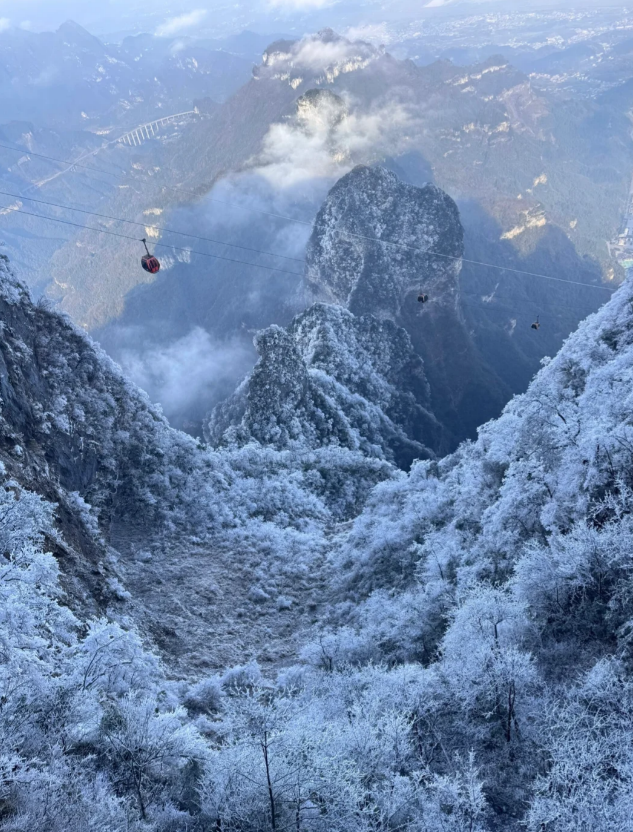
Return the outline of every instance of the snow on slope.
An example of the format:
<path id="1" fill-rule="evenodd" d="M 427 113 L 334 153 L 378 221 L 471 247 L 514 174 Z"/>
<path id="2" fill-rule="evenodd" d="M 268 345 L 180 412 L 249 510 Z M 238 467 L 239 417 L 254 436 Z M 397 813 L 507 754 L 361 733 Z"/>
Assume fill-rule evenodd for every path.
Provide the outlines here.
<path id="1" fill-rule="evenodd" d="M 57 316 L 32 306 L 21 288 L 5 275 L 2 281 L 2 473 L 29 475 L 34 485 L 49 483 L 68 504 L 70 496 L 59 481 L 68 407 L 85 403 L 91 420 L 75 418 L 80 438 L 96 427 L 104 444 L 140 458 L 131 423 L 138 419 L 146 426 L 145 449 L 162 448 L 169 461 L 137 471 L 145 492 L 130 472 L 122 482 L 136 501 L 154 496 L 183 545 L 174 555 L 156 550 L 139 560 L 136 580 L 164 581 L 161 613 L 180 627 L 181 648 L 197 650 L 196 683 L 171 682 L 129 626 L 141 610 L 132 604 L 126 628 L 104 619 L 82 627 L 62 604 L 56 564 L 41 548 L 56 536 L 51 508 L 11 481 L 0 492 L 0 686 L 0 826 L 9 832 L 37 829 L 173 832 L 222 828 L 250 832 L 290 827 L 321 832 L 519 832 L 607 832 L 630 829 L 633 759 L 630 742 L 633 683 L 631 671 L 633 511 L 632 467 L 633 285 L 626 283 L 606 307 L 586 321 L 500 418 L 445 460 L 419 462 L 410 474 L 379 485 L 353 525 L 343 524 L 333 545 L 323 533 L 330 515 L 325 503 L 307 489 L 291 454 L 251 446 L 214 455 L 169 429 L 154 410 L 98 354 L 84 336 Z M 328 627 L 314 603 L 315 639 L 304 646 L 301 662 L 267 681 L 253 662 L 213 676 L 203 669 L 224 637 L 239 655 L 246 628 L 259 630 L 270 646 L 283 635 L 274 618 L 250 616 L 240 632 L 234 611 L 250 560 L 260 563 L 251 603 L 266 603 L 275 564 L 295 565 L 294 586 L 320 564 L 305 558 L 310 545 L 322 552 L 329 545 L 340 600 Z M 206 599 L 216 626 L 192 627 L 189 616 L 216 557 L 233 573 L 227 601 Z M 196 565 L 190 537 L 207 529 L 186 526 L 207 509 L 207 499 L 227 512 L 216 536 L 199 542 Z M 339 464 L 346 451 L 308 459 L 307 469 Z M 100 495 L 110 473 L 97 466 L 90 486 Z M 172 508 L 161 501 L 173 472 Z M 277 599 L 277 620 L 294 601 Z M 200 492 L 210 471 L 214 489 Z M 92 400 L 85 381 L 98 387 Z M 181 609 L 165 606 L 172 595 Z"/>
<path id="2" fill-rule="evenodd" d="M 306 254 L 306 284 L 308 295 L 347 307 L 356 314 L 372 313 L 378 317 L 397 318 L 406 304 L 417 294 L 421 286 L 437 301 L 454 307 L 458 290 L 457 280 L 461 266 L 459 259 L 463 251 L 463 233 L 456 204 L 446 193 L 430 184 L 421 189 L 401 182 L 394 173 L 383 168 L 359 165 L 334 185 L 317 216 Z M 426 255 L 428 249 L 454 259 Z M 389 241 L 381 245 L 376 239 Z"/>
<path id="3" fill-rule="evenodd" d="M 356 317 L 342 307 L 316 304 L 295 318 L 287 330 L 274 326 L 257 335 L 256 344 L 261 356 L 259 363 L 235 394 L 214 410 L 206 428 L 212 442 L 227 444 L 255 441 L 278 448 L 294 449 L 298 453 L 330 446 L 348 449 L 360 453 L 358 475 L 362 478 L 362 459 L 386 459 L 407 469 L 413 460 L 433 457 L 446 443 L 442 428 L 429 410 L 429 392 L 423 363 L 414 351 L 406 331 L 387 320 L 382 321 L 371 316 Z"/>
<path id="4" fill-rule="evenodd" d="M 61 567 L 75 606 L 110 612 L 117 617 L 133 616 L 172 659 L 187 665 L 229 664 L 238 655 L 272 659 L 302 626 L 303 602 L 320 580 L 317 566 L 322 554 L 325 530 L 336 518 L 356 511 L 371 485 L 394 471 L 386 461 L 376 460 L 365 465 L 368 480 L 362 483 L 353 475 L 362 459 L 360 452 L 325 450 L 300 458 L 292 453 L 248 445 L 220 455 L 170 427 L 164 417 L 89 338 L 65 318 L 31 302 L 27 292 L 12 275 L 6 261 L 0 259 L 0 459 L 10 477 L 58 505 L 58 522 L 66 542 Z M 271 644 L 264 627 L 253 628 L 253 622 L 270 622 L 286 635 Z M 278 598 L 283 597 L 287 614 L 278 616 Z M 348 490 L 338 488 L 342 480 L 351 483 Z"/>
<path id="5" fill-rule="evenodd" d="M 630 388 L 633 377 L 633 286 L 627 282 L 606 306 L 582 323 L 553 360 L 547 360 L 525 394 L 516 397 L 507 405 L 501 417 L 480 428 L 476 443 L 464 443 L 456 453 L 436 463 L 427 462 L 416 465 L 407 480 L 380 486 L 368 502 L 345 547 L 345 557 L 362 564 L 365 571 L 372 561 L 406 551 L 407 547 L 431 536 L 426 549 L 445 550 L 448 559 L 458 555 L 460 575 L 500 579 L 510 571 L 516 553 L 525 542 L 567 532 L 575 521 L 586 516 L 592 506 L 617 486 L 618 477 L 627 478 L 633 450 L 633 400 Z"/>
<path id="6" fill-rule="evenodd" d="M 417 187 L 404 183 L 392 172 L 384 168 L 359 165 L 336 182 L 318 213 L 306 253 L 305 291 L 308 297 L 346 307 L 356 315 L 392 320 L 407 331 L 415 351 L 423 360 L 431 394 L 431 409 L 449 436 L 449 448 L 454 449 L 460 439 L 472 436 L 482 422 L 499 413 L 511 394 L 504 383 L 492 372 L 477 349 L 460 311 L 460 273 L 464 234 L 457 205 L 444 191 L 432 185 Z M 421 291 L 429 297 L 424 305 L 416 299 Z"/>
<path id="7" fill-rule="evenodd" d="M 416 463 L 408 477 L 377 486 L 363 511 L 334 547 L 331 569 L 338 579 L 339 603 L 330 617 L 330 631 L 321 628 L 302 656 L 311 665 L 343 673 L 346 666 L 397 665 L 419 670 L 414 722 L 420 757 L 435 771 L 454 771 L 448 760 L 462 760 L 473 750 L 491 815 L 485 829 L 552 831 L 629 829 L 632 758 L 630 747 L 631 674 L 633 505 L 633 284 L 627 282 L 604 308 L 581 324 L 554 359 L 546 363 L 525 394 L 513 399 L 500 418 L 482 427 L 476 442 L 464 443 L 456 453 L 442 460 Z"/>

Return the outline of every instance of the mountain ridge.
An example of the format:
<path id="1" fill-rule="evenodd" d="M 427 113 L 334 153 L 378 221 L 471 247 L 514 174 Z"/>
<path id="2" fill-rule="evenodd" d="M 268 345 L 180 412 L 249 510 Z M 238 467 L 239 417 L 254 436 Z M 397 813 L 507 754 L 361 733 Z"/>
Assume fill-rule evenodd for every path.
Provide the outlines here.
<path id="1" fill-rule="evenodd" d="M 377 810 L 437 832 L 456 819 L 477 832 L 539 830 L 546 821 L 556 832 L 571 832 L 578 818 L 589 818 L 599 832 L 623 827 L 630 791 L 629 721 L 620 717 L 622 701 L 633 701 L 628 636 L 633 615 L 629 590 L 632 496 L 633 285 L 627 281 L 602 310 L 587 319 L 504 412 L 448 458 L 418 462 L 407 476 L 385 469 L 375 490 L 369 478 L 347 519 L 334 518 L 312 473 L 329 468 L 336 478 L 349 463 L 350 483 L 356 482 L 362 460 L 341 448 L 299 455 L 250 445 L 213 454 L 171 428 L 82 333 L 56 313 L 34 307 L 2 260 L 0 282 L 2 323 L 0 458 L 4 480 L 0 503 L 19 513 L 17 525 L 0 524 L 4 545 L 24 547 L 9 556 L 24 586 L 18 599 L 0 571 L 0 589 L 13 611 L 46 609 L 50 631 L 34 666 L 30 643 L 43 632 L 40 618 L 31 618 L 18 639 L 0 616 L 13 674 L 31 681 L 21 713 L 29 737 L 9 733 L 16 700 L 0 710 L 0 727 L 14 756 L 5 779 L 9 819 L 21 812 L 31 825 L 61 810 L 62 798 L 49 776 L 71 763 L 62 743 L 47 743 L 52 735 L 73 737 L 74 780 L 87 795 L 97 781 L 87 755 L 98 755 L 101 797 L 85 807 L 79 795 L 63 796 L 65 811 L 92 818 L 119 811 L 156 832 L 240 816 L 244 830 L 270 823 L 259 726 L 274 718 L 276 744 L 270 753 L 281 779 L 300 751 L 309 787 L 296 798 L 310 809 L 315 795 L 343 832 L 373 829 Z M 48 534 L 63 570 L 72 566 L 52 524 L 52 512 L 25 485 L 56 496 L 70 517 L 79 515 L 95 546 L 100 516 L 58 482 L 75 485 L 64 448 L 101 428 L 101 443 L 132 463 L 118 484 L 80 458 L 76 475 L 86 474 L 93 497 L 122 489 L 155 518 L 175 551 L 140 536 L 126 551 L 101 522 L 109 547 L 101 563 L 79 544 L 75 554 L 94 564 L 94 582 L 107 589 L 100 606 L 73 605 L 87 626 L 59 606 L 55 560 L 33 549 Z M 128 765 L 115 748 L 129 746 L 137 725 L 139 754 L 168 741 L 170 765 L 144 767 L 144 781 L 136 791 L 117 775 Z M 125 415 L 131 407 L 151 460 L 153 448 L 167 457 L 141 469 Z M 34 730 L 51 685 L 64 694 L 47 727 Z M 187 673 L 189 680 L 168 681 L 151 646 L 159 647 L 172 675 Z M 279 782 L 271 789 L 281 817 L 289 817 Z M 110 419 L 115 384 L 122 385 L 119 417 Z M 187 798 L 193 761 L 196 777 L 201 799 Z M 88 418 L 85 428 L 76 407 L 83 401 Z M 371 738 L 370 749 L 359 748 L 358 736 Z M 219 532 L 205 539 L 204 521 Z M 63 420 L 74 411 L 75 433 Z M 77 592 L 77 584 L 64 580 L 67 593 Z M 254 651 L 270 674 L 251 661 Z M 27 791 L 20 774 L 32 771 Z M 49 800 L 38 798 L 48 782 Z"/>

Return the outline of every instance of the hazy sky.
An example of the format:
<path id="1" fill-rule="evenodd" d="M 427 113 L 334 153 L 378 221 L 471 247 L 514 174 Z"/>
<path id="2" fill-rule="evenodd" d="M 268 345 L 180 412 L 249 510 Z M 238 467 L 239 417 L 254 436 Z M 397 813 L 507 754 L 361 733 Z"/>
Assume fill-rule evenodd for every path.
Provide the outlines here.
<path id="1" fill-rule="evenodd" d="M 365 16 L 376 22 L 382 13 L 389 19 L 417 17 L 424 14 L 472 9 L 473 4 L 490 3 L 506 11 L 535 7 L 561 8 L 612 5 L 611 0 L 386 0 L 267 0 L 160 0 L 0 0 L 0 29 L 13 25 L 37 30 L 55 28 L 66 19 L 73 19 L 98 33 L 121 30 L 156 31 L 184 33 L 195 30 L 203 19 L 206 26 L 215 24 L 225 32 L 249 26 L 261 31 L 276 31 L 286 23 L 315 20 L 317 25 L 331 17 L 335 26 L 341 18 L 362 23 Z"/>

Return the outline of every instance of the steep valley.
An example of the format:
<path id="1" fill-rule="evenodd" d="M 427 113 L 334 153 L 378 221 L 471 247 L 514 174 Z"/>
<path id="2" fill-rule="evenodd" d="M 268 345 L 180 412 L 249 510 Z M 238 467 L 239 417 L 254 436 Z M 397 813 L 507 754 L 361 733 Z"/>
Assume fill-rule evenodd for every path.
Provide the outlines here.
<path id="1" fill-rule="evenodd" d="M 134 268 L 140 246 L 132 241 L 12 214 L 9 255 L 32 269 L 31 285 L 43 289 L 82 326 L 95 333 L 119 362 L 121 334 L 137 328 L 138 340 L 160 348 L 188 335 L 193 327 L 200 327 L 215 339 L 274 323 L 287 323 L 298 309 L 293 296 L 296 284 L 285 274 L 214 259 L 212 255 L 302 272 L 293 262 L 231 247 L 230 243 L 301 259 L 311 224 L 332 185 L 356 164 L 380 164 L 392 168 L 403 181 L 419 186 L 432 182 L 447 192 L 459 205 L 471 259 L 572 279 L 580 271 L 583 281 L 619 280 L 605 246 L 619 225 L 632 167 L 626 103 L 612 93 L 582 102 L 556 102 L 501 56 L 466 68 L 439 61 L 420 68 L 365 43 L 353 43 L 326 30 L 318 35 L 271 45 L 253 79 L 200 120 L 136 148 L 113 146 L 87 162 L 116 175 L 112 178 L 77 169 L 32 192 L 29 183 L 51 171 L 51 163 L 35 157 L 12 171 L 29 170 L 28 179 L 14 178 L 11 191 L 138 222 L 137 227 L 21 202 L 23 209 L 139 237 L 143 225 L 172 228 L 227 243 L 214 244 L 148 228 L 151 239 L 163 246 L 164 272 L 156 283 L 145 284 L 143 273 Z M 538 365 L 597 303 L 563 304 L 540 281 L 527 288 L 494 269 L 467 267 L 463 275 L 471 288 L 474 320 L 491 317 L 474 296 L 490 296 L 502 277 L 512 306 L 548 308 L 555 337 L 539 356 L 523 355 L 527 374 L 509 388 L 518 392 Z M 339 122 L 306 121 L 296 105 L 314 89 L 338 95 L 346 111 Z M 64 159 L 76 155 L 70 146 L 42 141 L 40 152 Z M 495 327 L 513 327 L 502 302 L 493 314 Z M 263 295 L 287 297 L 291 303 L 271 305 Z M 301 222 L 291 224 L 270 214 L 284 215 Z M 203 256 L 182 252 L 181 248 L 201 251 Z M 50 242 L 40 245 L 40 235 L 50 235 Z"/>
<path id="2" fill-rule="evenodd" d="M 296 392 L 287 346 L 268 357 L 270 332 L 261 343 L 262 360 L 248 386 L 248 421 L 215 452 L 172 428 L 84 334 L 45 305 L 35 306 L 2 262 L 0 367 L 3 563 L 0 589 L 8 616 L 0 617 L 2 638 L 3 828 L 65 822 L 156 830 L 207 829 L 226 819 L 240 829 L 271 828 L 262 740 L 272 767 L 269 781 L 279 818 L 309 811 L 318 797 L 324 827 L 373 830 L 377 811 L 387 831 L 394 816 L 434 832 L 452 815 L 477 830 L 540 828 L 544 818 L 566 832 L 577 815 L 608 818 L 596 829 L 625 828 L 628 789 L 627 718 L 611 705 L 630 696 L 627 635 L 629 618 L 631 294 L 628 281 L 599 313 L 589 318 L 504 413 L 451 456 L 416 462 L 407 476 L 369 446 L 311 432 L 308 414 L 294 406 L 295 426 L 305 432 L 279 443 L 283 406 L 275 426 L 265 401 L 285 401 Z M 318 304 L 293 323 L 294 336 L 313 361 L 307 371 L 322 390 L 337 389 L 343 421 L 362 403 L 351 383 L 362 340 L 332 341 L 334 320 L 342 337 L 355 317 Z M 361 383 L 371 416 L 386 432 L 387 382 L 377 372 Z M 286 803 L 286 778 L 300 752 L 304 775 Z M 592 735 L 594 719 L 611 726 L 606 747 Z M 74 780 L 71 794 L 55 785 L 60 769 Z M 586 799 L 559 787 L 571 778 Z M 386 339 L 405 331 L 387 322 Z M 376 764 L 381 776 L 364 779 Z M 56 562 L 64 594 L 56 589 Z"/>
<path id="3" fill-rule="evenodd" d="M 633 169 L 623 12 L 466 13 L 434 4 L 421 25 L 401 22 L 390 51 L 377 43 L 396 23 L 340 36 L 329 28 L 299 37 L 272 36 L 257 67 L 249 63 L 265 37 L 258 32 L 219 38 L 149 35 L 104 42 L 72 23 L 42 34 L 0 23 L 0 100 L 9 116 L 0 131 L 5 206 L 0 208 L 0 329 L 0 832 L 629 832 L 633 807 L 633 282 L 604 246 L 617 228 Z M 185 101 L 184 116 L 126 145 L 119 134 Z M 352 15 L 345 4 L 296 12 L 294 32 L 302 20 Z M 142 236 L 162 263 L 157 275 L 142 270 Z M 200 9 L 168 20 L 167 32 L 205 20 Z M 269 14 L 274 32 L 292 18 L 282 9 Z M 219 9 L 221 19 L 246 14 L 239 6 Z M 365 3 L 367 21 L 387 12 Z"/>

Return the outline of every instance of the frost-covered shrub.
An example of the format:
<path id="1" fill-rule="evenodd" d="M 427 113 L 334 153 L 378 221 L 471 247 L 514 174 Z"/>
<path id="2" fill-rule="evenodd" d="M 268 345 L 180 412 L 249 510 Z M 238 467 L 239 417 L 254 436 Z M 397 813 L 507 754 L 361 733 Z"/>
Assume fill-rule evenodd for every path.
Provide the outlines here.
<path id="1" fill-rule="evenodd" d="M 219 712 L 222 706 L 224 693 L 223 695 L 222 684 L 220 679 L 216 677 L 208 677 L 190 686 L 186 693 L 183 703 L 187 709 L 195 713 L 212 713 Z"/>
<path id="2" fill-rule="evenodd" d="M 630 829 L 633 810 L 633 751 L 631 747 L 631 715 L 633 707 L 633 685 L 630 675 L 619 662 L 611 660 L 598 662 L 579 684 L 566 691 L 566 698 L 551 703 L 547 713 L 544 740 L 549 756 L 548 772 L 537 779 L 535 797 L 528 814 L 527 827 L 532 832 L 544 829 L 561 832 L 583 829 L 599 832 Z"/>
<path id="3" fill-rule="evenodd" d="M 263 678 L 260 666 L 256 661 L 252 661 L 245 665 L 241 665 L 230 668 L 222 675 L 220 682 L 223 691 L 235 694 L 242 694 L 263 684 Z"/>
<path id="4" fill-rule="evenodd" d="M 64 413 L 33 409 L 39 439 L 50 436 L 67 451 L 80 434 L 88 445 L 101 430 L 104 450 L 98 477 L 69 492 L 59 485 L 59 499 L 96 541 L 95 518 L 109 520 L 128 505 L 169 541 L 221 544 L 230 553 L 252 552 L 257 565 L 249 581 L 274 600 L 284 581 L 305 577 L 319 558 L 336 574 L 327 588 L 330 607 L 299 650 L 301 663 L 282 670 L 275 684 L 254 661 L 201 681 L 173 682 L 133 628 L 106 618 L 81 622 L 65 604 L 57 563 L 45 545 L 60 542 L 52 506 L 10 480 L 0 487 L 0 830 L 139 832 L 268 832 L 291 828 L 299 832 L 563 832 L 625 830 L 631 825 L 633 783 L 631 749 L 633 610 L 631 577 L 633 434 L 633 292 L 627 284 L 606 308 L 586 323 L 502 416 L 447 459 L 420 463 L 378 485 L 353 523 L 335 525 L 358 510 L 377 468 L 355 467 L 358 451 L 327 446 L 304 455 L 251 443 L 214 453 L 171 431 L 157 413 L 87 346 L 85 338 L 55 317 L 38 346 L 50 363 L 50 400 Z M 1 298 L 16 314 L 26 298 L 15 286 Z M 73 366 L 81 387 L 64 390 Z M 28 358 L 29 345 L 15 341 L 11 348 Z M 25 442 L 21 465 L 34 448 Z"/>
<path id="5" fill-rule="evenodd" d="M 293 604 L 293 599 L 285 595 L 279 595 L 276 601 L 276 604 L 278 611 L 282 611 L 291 609 Z"/>
<path id="6" fill-rule="evenodd" d="M 106 620 L 89 622 L 85 630 L 67 607 L 63 606 L 57 561 L 41 549 L 44 534 L 57 535 L 52 527 L 52 508 L 34 495 L 8 485 L 0 488 L 0 537 L 3 547 L 0 564 L 0 828 L 17 832 L 40 830 L 44 832 L 83 832 L 88 829 L 113 831 L 159 829 L 160 825 L 147 826 L 140 822 L 159 810 L 165 814 L 171 796 L 178 801 L 192 762 L 202 767 L 207 748 L 204 742 L 176 705 L 176 691 L 165 679 L 158 659 L 144 648 L 138 635 Z"/>
<path id="7" fill-rule="evenodd" d="M 333 632 L 321 632 L 315 640 L 307 643 L 302 649 L 300 655 L 301 659 L 312 666 L 327 671 L 340 670 L 348 665 L 367 662 L 372 658 L 372 649 L 363 636 L 351 628 L 341 628 Z"/>

